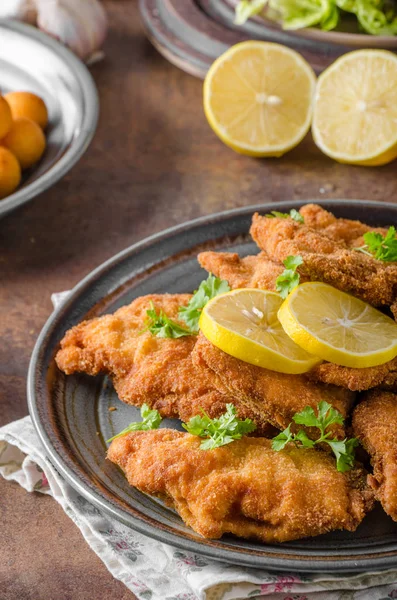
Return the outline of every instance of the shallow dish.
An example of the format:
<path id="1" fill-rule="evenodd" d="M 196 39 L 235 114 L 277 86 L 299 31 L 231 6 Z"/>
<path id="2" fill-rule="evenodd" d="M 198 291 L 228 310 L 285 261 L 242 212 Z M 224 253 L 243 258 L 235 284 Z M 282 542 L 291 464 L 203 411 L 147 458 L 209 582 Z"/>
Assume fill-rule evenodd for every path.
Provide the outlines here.
<path id="1" fill-rule="evenodd" d="M 247 236 L 253 212 L 284 211 L 301 206 L 304 202 L 288 202 L 234 210 L 192 221 L 149 238 L 127 249 L 102 265 L 85 278 L 51 317 L 41 332 L 32 356 L 28 379 L 28 396 L 29 408 L 34 424 L 52 462 L 68 481 L 84 496 L 117 519 L 145 534 L 179 548 L 228 562 L 280 571 L 313 572 L 359 572 L 397 567 L 397 525 L 378 506 L 365 520 L 355 533 L 339 532 L 279 545 L 267 545 L 226 536 L 219 540 L 205 540 L 186 526 L 177 514 L 157 501 L 130 487 L 121 472 L 105 458 L 107 445 L 105 441 L 132 421 L 139 420 L 139 410 L 119 401 L 108 378 L 77 375 L 66 377 L 55 366 L 54 355 L 66 330 L 84 319 L 110 312 L 144 294 L 169 292 L 178 293 L 193 291 L 206 274 L 199 266 L 196 259 L 198 251 L 209 248 L 234 250 L 243 255 L 258 251 Z M 397 205 L 358 201 L 318 202 L 339 216 L 361 220 L 374 225 L 396 224 L 397 218 Z M 162 426 L 177 427 L 178 420 L 164 420 Z M 109 411 L 109 407 L 116 407 L 117 411 Z"/>
<path id="2" fill-rule="evenodd" d="M 46 131 L 47 148 L 43 157 L 37 165 L 25 173 L 20 187 L 12 194 L 0 201 L 0 218 L 27 202 L 51 186 L 69 171 L 86 150 L 95 132 L 98 116 L 99 104 L 95 84 L 87 68 L 78 58 L 62 45 L 34 27 L 13 21 L 0 19 L 0 93 L 6 93 L 12 90 L 21 90 L 34 92 L 43 98 L 49 111 L 49 125 Z"/>

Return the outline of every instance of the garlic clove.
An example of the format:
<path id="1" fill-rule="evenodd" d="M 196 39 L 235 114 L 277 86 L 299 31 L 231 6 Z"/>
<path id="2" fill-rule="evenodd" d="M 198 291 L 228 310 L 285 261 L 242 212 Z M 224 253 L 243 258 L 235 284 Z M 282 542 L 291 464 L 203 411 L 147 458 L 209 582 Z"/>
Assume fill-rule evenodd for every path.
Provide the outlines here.
<path id="1" fill-rule="evenodd" d="M 97 0 L 52 0 L 36 0 L 37 12 L 37 26 L 48 34 L 62 42 L 77 54 L 83 60 L 89 60 L 91 56 L 95 54 L 104 42 L 107 32 L 107 16 L 102 4 Z"/>
<path id="2" fill-rule="evenodd" d="M 36 24 L 36 19 L 37 13 L 35 4 L 34 0 L 0 0 L 0 18 L 6 18 L 13 19 L 26 22 L 32 24 Z"/>

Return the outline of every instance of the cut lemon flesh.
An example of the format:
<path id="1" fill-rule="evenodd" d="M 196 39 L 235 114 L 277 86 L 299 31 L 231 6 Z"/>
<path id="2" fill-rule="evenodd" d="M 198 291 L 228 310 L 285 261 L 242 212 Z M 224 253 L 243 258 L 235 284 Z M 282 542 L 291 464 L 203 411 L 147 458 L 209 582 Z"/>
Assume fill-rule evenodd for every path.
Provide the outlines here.
<path id="1" fill-rule="evenodd" d="M 204 84 L 204 110 L 209 123 L 216 134 L 223 142 L 239 153 L 255 156 L 280 156 L 297 145 L 307 133 L 310 127 L 316 80 L 314 72 L 308 63 L 296 52 L 284 46 L 270 42 L 248 41 L 233 46 L 215 61 L 207 73 Z"/>
<path id="2" fill-rule="evenodd" d="M 205 337 L 216 346 L 228 354 L 251 364 L 283 373 L 296 374 L 307 372 L 322 360 L 309 354 L 292 341 L 284 331 L 277 317 L 277 313 L 282 303 L 282 299 L 276 293 L 255 289 L 241 289 L 217 296 L 204 307 L 200 319 L 200 328 Z"/>
<path id="3" fill-rule="evenodd" d="M 312 130 L 315 143 L 327 155 L 341 162 L 371 166 L 386 164 L 397 157 L 397 56 L 391 52 L 380 50 L 359 50 L 343 55 L 321 74 L 318 80 L 315 101 Z"/>
<path id="4" fill-rule="evenodd" d="M 303 349 L 333 363 L 347 367 L 360 368 L 376 366 L 387 362 L 397 356 L 397 323 L 390 318 L 363 301 L 323 283 L 309 282 L 296 287 L 283 303 L 278 313 L 278 317 L 286 333 Z"/>

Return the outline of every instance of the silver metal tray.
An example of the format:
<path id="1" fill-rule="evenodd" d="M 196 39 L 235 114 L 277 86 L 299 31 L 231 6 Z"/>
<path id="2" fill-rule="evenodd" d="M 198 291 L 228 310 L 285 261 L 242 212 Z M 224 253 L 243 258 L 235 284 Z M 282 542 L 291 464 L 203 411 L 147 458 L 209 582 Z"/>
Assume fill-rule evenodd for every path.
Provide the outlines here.
<path id="1" fill-rule="evenodd" d="M 47 149 L 40 163 L 24 173 L 22 184 L 14 193 L 0 201 L 0 218 L 32 199 L 58 181 L 78 160 L 86 150 L 95 132 L 99 109 L 98 97 L 94 81 L 84 64 L 65 47 L 50 37 L 31 26 L 14 21 L 0 19 L 0 93 L 4 94 L 11 90 L 30 91 L 38 94 L 44 99 L 49 111 L 49 125 L 46 132 L 47 140 Z"/>

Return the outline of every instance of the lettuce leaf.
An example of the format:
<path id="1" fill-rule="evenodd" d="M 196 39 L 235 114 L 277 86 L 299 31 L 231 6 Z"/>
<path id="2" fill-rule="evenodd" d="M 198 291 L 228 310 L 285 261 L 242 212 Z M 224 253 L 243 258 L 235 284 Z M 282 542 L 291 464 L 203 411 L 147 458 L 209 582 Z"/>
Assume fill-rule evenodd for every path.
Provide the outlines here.
<path id="1" fill-rule="evenodd" d="M 244 24 L 249 18 L 258 14 L 262 12 L 269 0 L 240 0 L 235 10 L 235 24 L 240 25 Z"/>
<path id="2" fill-rule="evenodd" d="M 340 10 L 355 14 L 362 30 L 372 35 L 383 35 L 390 36 L 397 35 L 397 0 L 241 0 L 236 8 L 235 23 L 241 25 L 252 16 L 260 14 L 266 8 L 268 17 L 282 22 L 283 28 L 287 30 L 295 30 L 307 27 L 317 26 L 326 31 L 335 29 L 339 21 L 340 15 Z"/>
<path id="3" fill-rule="evenodd" d="M 335 0 L 270 0 L 270 7 L 280 13 L 284 29 L 290 30 L 294 30 L 318 25 L 322 28 L 327 30 L 332 29 L 338 24 L 339 12 L 336 6 Z"/>
<path id="4" fill-rule="evenodd" d="M 382 35 L 386 36 L 391 35 L 397 35 L 397 15 L 392 6 L 385 3 L 381 0 L 356 0 L 356 6 L 355 13 L 360 24 L 364 31 L 373 35 Z"/>

